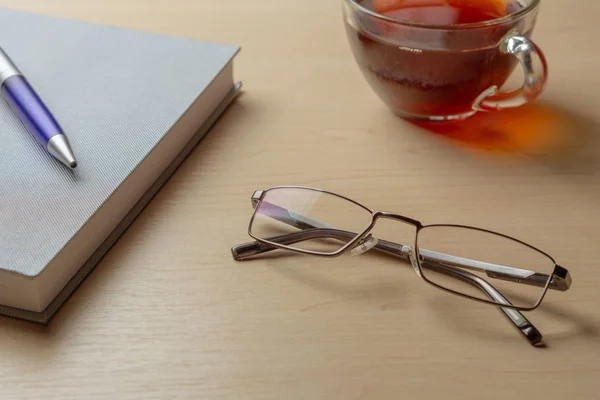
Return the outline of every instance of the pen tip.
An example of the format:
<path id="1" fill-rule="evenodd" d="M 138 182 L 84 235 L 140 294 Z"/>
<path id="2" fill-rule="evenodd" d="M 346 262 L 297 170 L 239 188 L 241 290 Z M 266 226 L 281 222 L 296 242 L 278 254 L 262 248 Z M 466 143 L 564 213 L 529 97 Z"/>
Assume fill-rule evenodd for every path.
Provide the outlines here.
<path id="1" fill-rule="evenodd" d="M 76 168 L 78 164 L 74 155 L 64 134 L 57 134 L 52 137 L 48 142 L 46 146 L 48 152 L 67 167 L 69 167 L 72 169 Z"/>

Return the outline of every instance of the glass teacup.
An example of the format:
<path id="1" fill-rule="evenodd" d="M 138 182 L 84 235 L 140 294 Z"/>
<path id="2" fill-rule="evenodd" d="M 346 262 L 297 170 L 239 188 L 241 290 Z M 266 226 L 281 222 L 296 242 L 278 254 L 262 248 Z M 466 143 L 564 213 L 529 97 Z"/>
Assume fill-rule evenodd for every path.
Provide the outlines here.
<path id="1" fill-rule="evenodd" d="M 489 111 L 520 106 L 537 98 L 543 92 L 547 78 L 547 64 L 542 52 L 530 38 L 536 22 L 540 0 L 495 0 L 496 6 L 502 6 L 503 15 L 496 18 L 478 22 L 456 23 L 425 23 L 402 19 L 373 11 L 374 0 L 343 0 L 344 20 L 349 41 L 355 58 L 364 76 L 375 92 L 390 109 L 402 117 L 436 121 L 452 120 L 468 117 L 479 111 Z M 524 83 L 522 87 L 507 93 L 499 90 L 505 83 L 519 61 L 524 71 Z M 493 0 L 480 0 L 480 5 Z M 412 0 L 395 0 L 399 2 Z"/>

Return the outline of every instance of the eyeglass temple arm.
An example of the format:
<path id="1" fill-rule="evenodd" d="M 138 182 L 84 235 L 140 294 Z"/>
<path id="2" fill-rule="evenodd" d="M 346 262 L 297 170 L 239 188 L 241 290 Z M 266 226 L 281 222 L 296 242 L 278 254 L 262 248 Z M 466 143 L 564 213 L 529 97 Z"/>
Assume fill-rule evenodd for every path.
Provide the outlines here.
<path id="1" fill-rule="evenodd" d="M 422 262 L 422 267 L 433 270 L 472 285 L 482 291 L 492 300 L 501 304 L 512 305 L 509 301 L 505 298 L 489 283 L 477 276 L 468 272 L 451 267 L 441 265 L 428 261 Z M 271 238 L 268 240 L 285 245 L 289 245 L 302 241 L 323 238 L 331 238 L 346 242 L 355 237 L 354 233 L 331 229 L 315 229 L 306 231 L 300 231 Z M 519 311 L 510 308 L 500 307 L 500 309 L 509 320 L 526 338 L 533 345 L 540 345 L 542 340 L 542 335 Z M 276 249 L 273 245 L 257 242 L 250 242 L 232 247 L 232 253 L 235 260 L 239 261 Z M 401 258 L 408 261 L 410 248 L 396 243 L 380 240 L 374 249 L 392 256 Z"/>
<path id="2" fill-rule="evenodd" d="M 483 270 L 488 277 L 508 281 L 540 287 L 545 287 L 548 281 L 549 275 L 532 271 L 477 261 L 419 248 L 419 255 L 422 259 L 434 261 L 439 264 L 478 271 Z M 252 206 L 256 207 L 260 202 L 261 206 L 261 213 L 269 217 L 299 229 L 310 230 L 317 228 L 336 230 L 319 222 L 298 214 L 269 202 L 260 201 L 260 192 L 252 197 Z M 549 288 L 555 290 L 564 291 L 568 290 L 571 284 L 571 278 L 569 272 L 563 267 L 556 265 L 552 275 Z M 353 235 L 348 241 L 354 238 L 357 234 L 351 234 Z"/>
<path id="3" fill-rule="evenodd" d="M 501 304 L 512 305 L 509 301 L 496 290 L 493 286 L 483 279 L 478 276 L 463 270 L 458 270 L 454 268 L 424 262 L 421 267 L 430 269 L 462 281 L 479 289 L 488 296 L 491 300 Z M 543 346 L 542 335 L 537 329 L 522 313 L 517 310 L 505 307 L 499 307 L 508 320 L 512 323 L 533 346 Z"/>
<path id="4" fill-rule="evenodd" d="M 510 267 L 473 260 L 419 248 L 419 255 L 422 260 L 432 261 L 439 265 L 479 271 L 483 270 L 488 277 L 508 281 L 540 287 L 545 287 L 548 281 L 549 276 L 546 274 Z M 549 288 L 554 290 L 565 291 L 569 289 L 571 282 L 570 275 L 567 270 L 560 266 L 556 265 L 550 283 Z"/>

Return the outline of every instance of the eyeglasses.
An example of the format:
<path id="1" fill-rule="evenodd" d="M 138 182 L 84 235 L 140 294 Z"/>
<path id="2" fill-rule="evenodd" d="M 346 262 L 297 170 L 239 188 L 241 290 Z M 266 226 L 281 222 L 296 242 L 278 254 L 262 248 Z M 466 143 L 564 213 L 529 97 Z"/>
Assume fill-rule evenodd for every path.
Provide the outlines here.
<path id="1" fill-rule="evenodd" d="M 354 256 L 373 250 L 410 261 L 416 273 L 428 283 L 447 292 L 473 300 L 497 306 L 533 346 L 543 345 L 541 333 L 524 317 L 521 311 L 531 311 L 538 307 L 549 289 L 565 291 L 572 285 L 569 271 L 557 264 L 552 257 L 540 250 L 517 239 L 498 233 L 470 226 L 437 224 L 425 225 L 418 221 L 395 213 L 379 211 L 374 212 L 355 201 L 343 196 L 319 189 L 294 186 L 284 186 L 254 192 L 251 199 L 254 210 L 247 233 L 256 241 L 232 247 L 233 259 L 240 261 L 276 249 L 283 249 L 311 255 L 333 257 L 348 252 Z M 376 238 L 370 233 L 378 220 L 384 218 L 412 226 L 415 230 L 414 246 Z"/>

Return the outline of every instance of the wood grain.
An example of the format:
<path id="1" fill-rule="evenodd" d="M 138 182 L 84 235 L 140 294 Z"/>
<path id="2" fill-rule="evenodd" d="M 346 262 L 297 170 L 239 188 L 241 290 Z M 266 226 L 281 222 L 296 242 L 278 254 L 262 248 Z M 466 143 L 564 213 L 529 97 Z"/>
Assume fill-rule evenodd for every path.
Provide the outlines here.
<path id="1" fill-rule="evenodd" d="M 373 94 L 355 65 L 342 26 L 340 1 L 102 0 L 0 0 L 0 6 L 172 35 L 237 44 L 243 47 L 236 64 L 236 77 L 244 81 L 245 92 L 47 328 L 9 319 L 0 320 L 0 399 L 154 399 L 243 398 L 280 399 L 494 398 L 595 399 L 600 391 L 600 232 L 600 161 L 598 73 L 600 58 L 594 48 L 600 29 L 596 21 L 600 6 L 596 0 L 545 0 L 534 37 L 549 59 L 551 75 L 547 91 L 535 105 L 504 114 L 479 118 L 461 130 L 439 134 L 414 126 L 392 115 Z M 448 295 L 422 282 L 408 265 L 369 255 L 333 260 L 281 254 L 244 263 L 233 262 L 229 247 L 248 240 L 246 230 L 251 211 L 249 197 L 253 190 L 281 184 L 308 185 L 336 191 L 376 208 L 400 212 L 428 223 L 443 222 L 469 224 L 505 232 L 545 249 L 573 273 L 573 289 L 564 293 L 551 292 L 541 308 L 527 315 L 544 335 L 548 348 L 538 350 L 528 345 L 495 308 Z"/>

